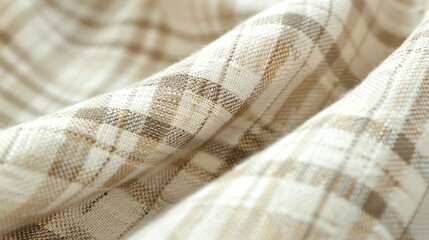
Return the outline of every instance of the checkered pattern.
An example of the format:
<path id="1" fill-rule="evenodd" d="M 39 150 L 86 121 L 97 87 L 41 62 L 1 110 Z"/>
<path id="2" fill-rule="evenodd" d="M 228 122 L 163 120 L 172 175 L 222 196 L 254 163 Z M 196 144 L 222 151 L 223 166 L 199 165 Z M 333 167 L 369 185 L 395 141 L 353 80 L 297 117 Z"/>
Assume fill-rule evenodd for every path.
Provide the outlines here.
<path id="1" fill-rule="evenodd" d="M 214 40 L 239 22 L 266 7 L 272 5 L 272 1 L 255 1 L 255 6 L 248 0 L 233 2 L 224 0 L 206 1 L 201 3 L 191 0 L 176 1 L 172 0 L 138 0 L 84 1 L 77 4 L 71 1 L 50 0 L 36 1 L 14 1 L 6 0 L 0 2 L 0 75 L 2 80 L 0 84 L 0 123 L 6 127 L 29 121 L 99 94 L 125 87 L 186 57 L 192 52 Z"/>
<path id="2" fill-rule="evenodd" d="M 429 20 L 424 20 L 425 1 L 383 0 L 285 0 L 273 5 L 275 1 L 226 0 L 146 1 L 95 1 L 79 4 L 61 1 L 11 1 L 2 3 L 0 10 L 0 33 L 0 64 L 4 81 L 0 81 L 0 120 L 6 127 L 0 133 L 0 233 L 3 239 L 118 239 L 127 236 L 132 239 L 423 239 L 429 236 L 428 160 L 429 126 L 428 40 Z M 131 84 L 136 76 L 146 76 L 188 55 L 206 43 L 202 49 L 162 71 Z"/>

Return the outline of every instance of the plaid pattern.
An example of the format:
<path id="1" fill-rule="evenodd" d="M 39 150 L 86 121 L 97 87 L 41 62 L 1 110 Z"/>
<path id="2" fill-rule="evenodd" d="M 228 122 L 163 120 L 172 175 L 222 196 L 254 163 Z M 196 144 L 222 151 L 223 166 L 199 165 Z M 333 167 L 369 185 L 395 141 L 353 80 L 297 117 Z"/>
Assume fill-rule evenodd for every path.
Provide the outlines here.
<path id="1" fill-rule="evenodd" d="M 119 239 L 136 229 L 129 237 L 139 239 L 303 239 L 424 239 L 428 234 L 429 201 L 426 196 L 428 176 L 427 168 L 429 133 L 426 127 L 429 118 L 426 53 L 428 49 L 426 20 L 415 29 L 423 17 L 425 1 L 383 0 L 378 1 L 350 0 L 285 0 L 271 7 L 275 1 L 164 1 L 93 1 L 78 5 L 67 2 L 42 1 L 38 2 L 11 1 L 3 3 L 0 10 L 0 39 L 5 45 L 0 51 L 2 73 L 1 122 L 8 127 L 0 132 L 0 233 L 3 239 Z M 174 62 L 207 43 L 204 48 L 164 70 L 132 84 L 135 76 L 146 76 Z M 356 83 L 358 87 L 343 97 Z M 216 38 L 234 25 L 238 26 Z"/>
<path id="2" fill-rule="evenodd" d="M 429 199 L 427 194 L 429 179 L 428 159 L 429 129 L 429 60 L 427 56 L 429 48 L 429 15 L 408 39 L 355 89 L 342 99 L 263 151 L 242 163 L 224 176 L 210 184 L 141 230 L 137 235 L 149 239 L 199 239 L 203 236 L 209 236 L 218 239 L 279 239 L 283 238 L 304 239 L 428 239 Z"/>
<path id="3" fill-rule="evenodd" d="M 192 52 L 214 40 L 239 22 L 266 7 L 272 5 L 272 1 L 243 1 L 236 8 L 234 2 L 222 0 L 210 1 L 199 4 L 191 0 L 178 1 L 168 0 L 138 0 L 84 1 L 77 4 L 71 1 L 50 0 L 36 1 L 19 1 L 0 1 L 0 43 L 2 47 L 0 54 L 0 72 L 2 80 L 0 84 L 0 123 L 5 126 L 10 126 L 25 122 L 102 93 L 125 87 L 186 57 Z M 175 10 L 182 7 L 182 11 Z M 205 14 L 195 14 L 201 12 Z"/>

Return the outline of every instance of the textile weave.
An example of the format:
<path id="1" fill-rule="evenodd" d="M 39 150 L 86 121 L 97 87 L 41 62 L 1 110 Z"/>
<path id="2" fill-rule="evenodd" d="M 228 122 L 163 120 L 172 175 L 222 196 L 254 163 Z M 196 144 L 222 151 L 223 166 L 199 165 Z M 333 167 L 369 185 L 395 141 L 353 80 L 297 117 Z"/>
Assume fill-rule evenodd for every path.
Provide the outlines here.
<path id="1" fill-rule="evenodd" d="M 429 5 L 427 1 L 407 0 L 279 0 L 275 1 L 237 0 L 168 0 L 90 1 L 5 1 L 0 3 L 0 129 L 0 239 L 355 239 L 427 239 L 429 235 L 429 64 L 429 17 L 425 12 Z"/>

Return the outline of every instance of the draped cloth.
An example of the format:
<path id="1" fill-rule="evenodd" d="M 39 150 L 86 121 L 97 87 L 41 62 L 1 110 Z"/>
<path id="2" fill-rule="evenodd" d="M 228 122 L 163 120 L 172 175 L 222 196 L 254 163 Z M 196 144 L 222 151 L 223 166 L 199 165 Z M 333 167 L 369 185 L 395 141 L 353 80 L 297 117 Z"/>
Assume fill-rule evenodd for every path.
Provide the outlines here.
<path id="1" fill-rule="evenodd" d="M 3 0 L 0 6 L 0 239 L 305 239 L 429 239 L 429 34 L 429 1 L 420 0 L 135 0 L 43 1 Z"/>

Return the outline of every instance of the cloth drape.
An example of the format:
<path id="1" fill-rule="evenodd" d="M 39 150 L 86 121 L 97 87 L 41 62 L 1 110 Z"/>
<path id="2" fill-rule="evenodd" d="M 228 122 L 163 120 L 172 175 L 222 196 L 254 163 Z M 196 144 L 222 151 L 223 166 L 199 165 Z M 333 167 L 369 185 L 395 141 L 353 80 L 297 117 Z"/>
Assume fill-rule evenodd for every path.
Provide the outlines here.
<path id="1" fill-rule="evenodd" d="M 0 1 L 0 239 L 427 239 L 429 235 L 429 16 L 429 2 L 414 0 L 207 0 L 49 1 L 19 1 Z"/>

